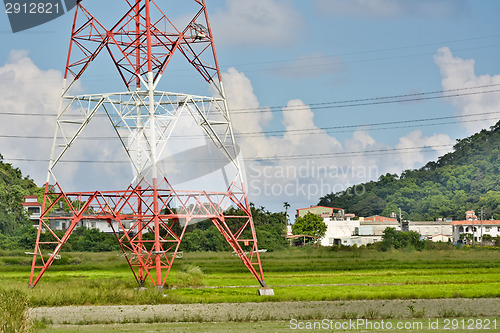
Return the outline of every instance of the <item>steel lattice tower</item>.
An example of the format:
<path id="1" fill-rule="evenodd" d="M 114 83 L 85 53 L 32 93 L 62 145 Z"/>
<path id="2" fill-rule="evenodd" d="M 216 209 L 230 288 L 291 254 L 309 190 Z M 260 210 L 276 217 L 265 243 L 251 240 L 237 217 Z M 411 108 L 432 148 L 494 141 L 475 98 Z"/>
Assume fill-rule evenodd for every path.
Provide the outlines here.
<path id="1" fill-rule="evenodd" d="M 113 231 L 133 273 L 140 286 L 148 279 L 158 288 L 163 288 L 188 225 L 191 221 L 211 220 L 263 288 L 265 284 L 252 217 L 244 186 L 242 172 L 214 45 L 214 40 L 204 0 L 181 0 L 169 1 L 179 7 L 189 3 L 195 10 L 185 26 L 175 26 L 155 0 L 125 0 L 127 12 L 108 29 L 77 0 L 60 104 L 52 148 L 29 284 L 34 287 L 52 263 L 79 223 L 83 221 L 106 221 Z M 56 167 L 78 139 L 84 129 L 97 114 L 105 115 L 112 127 L 134 169 L 134 179 L 120 191 L 66 192 L 56 177 Z M 211 141 L 234 171 L 225 191 L 189 191 L 185 189 L 174 189 L 164 171 L 158 164 L 158 158 L 175 129 L 175 125 L 181 116 L 189 116 Z M 213 88 L 215 97 L 197 96 L 187 94 L 158 91 L 157 86 L 175 53 L 192 65 L 203 81 Z M 70 89 L 85 73 L 95 59 L 108 53 L 126 89 L 125 92 L 81 95 L 70 95 Z M 71 220 L 70 224 L 63 237 L 58 237 L 52 226 L 60 220 Z M 68 207 L 70 217 L 55 216 L 50 213 L 58 206 Z M 228 216 L 225 212 L 231 207 L 237 208 L 241 213 Z"/>

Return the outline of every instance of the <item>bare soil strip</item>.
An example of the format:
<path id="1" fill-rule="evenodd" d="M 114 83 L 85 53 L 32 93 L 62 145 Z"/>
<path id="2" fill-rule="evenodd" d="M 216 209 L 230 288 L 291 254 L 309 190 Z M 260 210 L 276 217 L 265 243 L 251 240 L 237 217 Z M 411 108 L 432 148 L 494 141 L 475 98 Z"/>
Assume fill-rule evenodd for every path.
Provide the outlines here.
<path id="1" fill-rule="evenodd" d="M 275 285 L 271 286 L 275 288 L 282 287 L 315 287 L 338 286 L 393 286 L 406 285 L 406 283 L 344 283 L 340 284 L 309 284 Z M 213 289 L 236 288 L 260 288 L 260 285 L 248 285 L 244 286 L 192 286 L 189 288 L 196 289 Z"/>
<path id="2" fill-rule="evenodd" d="M 94 324 L 172 322 L 230 322 L 253 321 L 285 321 L 294 318 L 299 320 L 322 319 L 353 319 L 357 318 L 374 319 L 396 319 L 450 317 L 500 317 L 500 298 L 481 298 L 479 299 L 432 299 L 388 300 L 335 301 L 313 302 L 272 302 L 250 303 L 182 304 L 148 305 L 47 307 L 31 308 L 31 314 L 35 320 L 44 320 L 50 323 L 68 325 L 81 324 L 85 325 Z"/>

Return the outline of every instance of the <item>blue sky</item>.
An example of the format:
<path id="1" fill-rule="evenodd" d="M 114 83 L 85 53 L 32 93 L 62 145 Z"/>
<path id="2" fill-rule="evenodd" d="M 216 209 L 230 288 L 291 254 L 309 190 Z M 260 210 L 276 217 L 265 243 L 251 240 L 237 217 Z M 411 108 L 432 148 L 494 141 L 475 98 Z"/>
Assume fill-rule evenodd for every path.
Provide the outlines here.
<path id="1" fill-rule="evenodd" d="M 258 112 L 235 113 L 233 117 L 236 133 L 254 133 L 241 136 L 239 143 L 244 156 L 250 200 L 273 211 L 281 210 L 284 201 L 290 202 L 294 209 L 316 204 L 320 196 L 358 183 L 375 179 L 388 172 L 400 174 L 406 168 L 417 168 L 451 150 L 451 144 L 497 122 L 500 109 L 500 94 L 489 91 L 498 89 L 500 82 L 500 24 L 497 17 L 500 5 L 497 0 L 309 0 L 207 0 L 218 54 L 230 106 L 233 110 L 263 108 Z M 19 167 L 41 186 L 45 180 L 46 162 L 22 162 L 24 158 L 48 159 L 51 140 L 8 137 L 21 134 L 52 136 L 54 125 L 51 117 L 15 116 L 6 113 L 56 113 L 61 74 L 64 68 L 72 19 L 71 13 L 29 31 L 12 34 L 6 14 L 0 13 L 0 97 L 3 102 L 0 108 L 1 125 L 0 152 L 7 161 Z M 82 80 L 81 90 L 86 92 L 123 90 L 111 67 L 103 60 L 95 64 L 88 76 Z M 185 80 L 182 65 L 173 68 L 164 79 L 169 90 L 185 92 L 190 89 L 205 94 L 211 93 L 202 82 L 191 83 Z M 105 21 L 118 1 L 84 0 L 84 4 Z M 416 100 L 383 104 L 377 103 L 388 99 L 372 99 L 410 94 Z M 440 96 L 426 93 L 445 90 L 464 95 L 456 98 L 426 98 Z M 76 189 L 83 180 L 75 175 L 72 185 Z M 183 16 L 182 11 L 168 12 L 174 17 Z M 308 135 L 296 135 L 300 130 L 307 130 Z M 344 102 L 352 100 L 367 100 L 363 102 Z"/>

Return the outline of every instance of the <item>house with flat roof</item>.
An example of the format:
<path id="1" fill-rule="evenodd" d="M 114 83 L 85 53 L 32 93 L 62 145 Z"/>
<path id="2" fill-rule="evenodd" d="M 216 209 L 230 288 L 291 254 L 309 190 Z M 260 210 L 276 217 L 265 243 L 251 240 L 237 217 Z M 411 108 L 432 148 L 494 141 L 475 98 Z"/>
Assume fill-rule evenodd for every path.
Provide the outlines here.
<path id="1" fill-rule="evenodd" d="M 302 217 L 310 213 L 321 216 L 325 215 L 326 216 L 331 216 L 335 214 L 335 213 L 343 215 L 344 210 L 340 208 L 327 207 L 323 206 L 313 206 L 306 208 L 299 209 L 298 208 L 296 217 Z"/>
<path id="2" fill-rule="evenodd" d="M 447 242 L 453 239 L 451 221 L 447 220 L 440 219 L 435 221 L 409 221 L 408 225 L 409 227 L 409 231 L 414 231 L 418 233 L 426 239 L 438 242 L 439 241 Z"/>
<path id="3" fill-rule="evenodd" d="M 29 218 L 33 224 L 38 226 L 39 221 L 41 214 L 41 209 L 42 205 L 38 202 L 38 200 L 37 196 L 24 196 L 24 202 L 21 203 L 29 217 Z"/>

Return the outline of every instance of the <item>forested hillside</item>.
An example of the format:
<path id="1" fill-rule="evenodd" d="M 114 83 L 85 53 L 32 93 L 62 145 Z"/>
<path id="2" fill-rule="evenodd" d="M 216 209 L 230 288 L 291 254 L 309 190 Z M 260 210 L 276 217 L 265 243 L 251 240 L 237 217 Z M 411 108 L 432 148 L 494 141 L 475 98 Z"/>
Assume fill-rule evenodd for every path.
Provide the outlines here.
<path id="1" fill-rule="evenodd" d="M 420 169 L 403 171 L 401 175 L 387 174 L 380 177 L 378 181 L 374 181 L 363 184 L 365 191 L 362 195 L 352 195 L 355 189 L 351 188 L 344 192 L 332 193 L 320 198 L 319 205 L 344 208 L 348 212 L 359 216 L 382 215 L 387 216 L 402 209 L 404 219 L 417 220 L 431 220 L 442 217 L 450 217 L 454 219 L 464 219 L 466 210 L 474 210 L 479 211 L 484 208 L 485 218 L 491 218 L 500 219 L 500 120 L 495 126 L 462 140 L 458 140 L 452 152 L 440 157 L 437 161 L 430 162 Z M 356 190 L 360 193 L 360 184 Z"/>
<path id="2" fill-rule="evenodd" d="M 7 235 L 12 235 L 15 230 L 20 227 L 26 225 L 29 221 L 24 213 L 24 209 L 21 205 L 25 195 L 35 195 L 40 194 L 42 190 L 37 187 L 33 180 L 23 176 L 21 171 L 17 168 L 13 168 L 11 164 L 4 163 L 2 154 L 0 156 L 0 234 Z"/>

